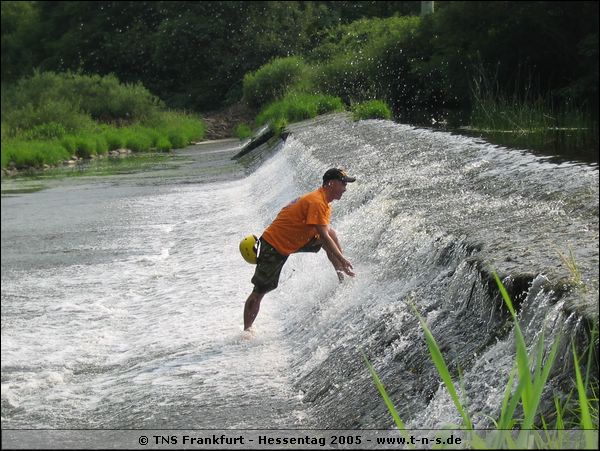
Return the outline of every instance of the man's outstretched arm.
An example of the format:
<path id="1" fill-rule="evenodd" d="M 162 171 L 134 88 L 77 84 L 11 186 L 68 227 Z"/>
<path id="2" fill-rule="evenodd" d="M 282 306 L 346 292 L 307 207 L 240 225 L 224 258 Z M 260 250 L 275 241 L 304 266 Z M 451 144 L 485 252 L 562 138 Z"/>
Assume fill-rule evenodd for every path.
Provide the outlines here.
<path id="1" fill-rule="evenodd" d="M 354 277 L 355 273 L 352 271 L 353 267 L 351 263 L 345 258 L 340 248 L 336 233 L 327 225 L 317 225 L 316 227 L 320 237 L 322 244 L 334 266 L 337 271 L 341 271 L 350 276 Z"/>

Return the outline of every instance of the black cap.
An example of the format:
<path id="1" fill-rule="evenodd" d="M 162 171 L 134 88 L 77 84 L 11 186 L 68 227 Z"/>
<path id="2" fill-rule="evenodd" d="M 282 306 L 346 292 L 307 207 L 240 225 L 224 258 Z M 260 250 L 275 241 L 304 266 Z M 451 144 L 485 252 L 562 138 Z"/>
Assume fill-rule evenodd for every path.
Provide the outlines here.
<path id="1" fill-rule="evenodd" d="M 323 176 L 323 182 L 330 180 L 340 180 L 347 183 L 353 182 L 357 179 L 348 175 L 344 170 L 337 168 L 332 168 L 327 170 Z"/>

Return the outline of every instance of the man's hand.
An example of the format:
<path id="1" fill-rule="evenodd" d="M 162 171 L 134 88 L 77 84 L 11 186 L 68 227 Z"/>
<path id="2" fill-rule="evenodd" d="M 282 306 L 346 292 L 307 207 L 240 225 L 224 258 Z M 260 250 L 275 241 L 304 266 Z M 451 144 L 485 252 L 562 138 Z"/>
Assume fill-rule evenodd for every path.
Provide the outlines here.
<path id="1" fill-rule="evenodd" d="M 340 277 L 339 271 L 349 276 L 354 277 L 355 273 L 352 271 L 353 267 L 351 263 L 344 257 L 335 231 L 328 226 L 318 225 L 316 227 L 322 242 L 323 247 L 327 253 L 328 257 L 332 263 L 335 269 L 338 273 L 338 277 Z"/>
<path id="2" fill-rule="evenodd" d="M 346 275 L 353 277 L 355 277 L 356 274 L 352 271 L 353 267 L 351 263 L 348 260 L 344 259 L 340 268 Z"/>
<path id="3" fill-rule="evenodd" d="M 352 271 L 353 267 L 351 263 L 347 260 L 344 258 L 337 258 L 337 263 L 334 267 L 338 273 L 338 278 L 342 275 L 339 273 L 343 273 L 351 277 L 355 277 L 355 273 Z"/>

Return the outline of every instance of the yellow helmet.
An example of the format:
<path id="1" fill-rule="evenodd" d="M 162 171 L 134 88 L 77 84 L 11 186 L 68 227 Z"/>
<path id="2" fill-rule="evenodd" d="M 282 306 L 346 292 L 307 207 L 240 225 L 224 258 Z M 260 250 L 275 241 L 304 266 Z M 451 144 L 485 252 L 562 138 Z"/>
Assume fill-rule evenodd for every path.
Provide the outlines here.
<path id="1" fill-rule="evenodd" d="M 257 263 L 257 255 L 259 242 L 258 238 L 254 235 L 249 235 L 242 239 L 239 245 L 239 249 L 242 256 L 248 263 L 255 264 Z"/>

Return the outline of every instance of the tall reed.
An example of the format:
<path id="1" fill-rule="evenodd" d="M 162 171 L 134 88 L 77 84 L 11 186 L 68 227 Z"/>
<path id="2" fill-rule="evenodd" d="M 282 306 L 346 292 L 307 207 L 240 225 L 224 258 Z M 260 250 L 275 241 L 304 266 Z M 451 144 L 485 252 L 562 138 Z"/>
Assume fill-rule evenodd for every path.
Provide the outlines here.
<path id="1" fill-rule="evenodd" d="M 545 356 L 543 332 L 529 355 L 516 313 L 509 295 L 496 273 L 492 274 L 514 322 L 515 362 L 509 376 L 502 401 L 499 418 L 494 423 L 497 431 L 509 431 L 505 433 L 492 434 L 485 440 L 475 432 L 464 401 L 459 398 L 457 389 L 438 345 L 426 323 L 414 307 L 415 313 L 419 319 L 431 357 L 442 380 L 463 420 L 462 429 L 473 432 L 469 435 L 473 448 L 494 449 L 504 448 L 515 449 L 528 448 L 533 437 L 537 448 L 554 448 L 563 446 L 564 435 L 558 434 L 532 434 L 532 430 L 537 427 L 536 420 L 540 416 L 539 409 L 543 391 L 557 354 L 560 338 L 555 339 L 548 354 Z M 584 379 L 581 374 L 579 360 L 574 345 L 572 349 L 578 398 L 579 424 L 583 431 L 585 448 L 597 449 L 598 405 L 597 397 L 589 398 L 590 381 L 589 372 L 593 365 L 594 341 L 598 331 L 594 328 L 591 335 L 591 345 L 588 350 L 587 373 Z M 375 370 L 367 357 L 363 355 L 375 384 L 399 430 L 406 434 L 406 429 Z M 548 431 L 552 429 L 560 430 L 565 428 L 562 409 L 558 399 L 555 399 L 557 418 L 555 425 L 550 426 L 541 417 L 542 431 Z"/>
<path id="2" fill-rule="evenodd" d="M 561 129 L 585 130 L 591 127 L 590 121 L 584 112 L 585 110 L 575 105 L 567 99 L 558 100 L 552 98 L 550 94 L 543 95 L 535 90 L 531 77 L 516 77 L 516 80 L 527 79 L 526 86 L 516 85 L 512 94 L 501 89 L 496 75 L 490 75 L 480 64 L 475 66 L 475 75 L 471 82 L 471 98 L 472 102 L 471 125 L 478 129 L 490 131 L 501 131 L 521 134 L 546 132 Z"/>

